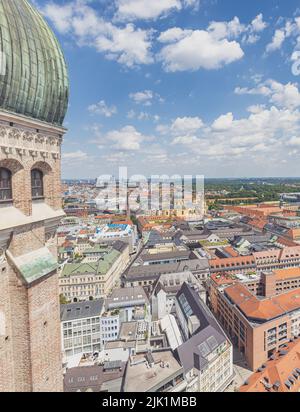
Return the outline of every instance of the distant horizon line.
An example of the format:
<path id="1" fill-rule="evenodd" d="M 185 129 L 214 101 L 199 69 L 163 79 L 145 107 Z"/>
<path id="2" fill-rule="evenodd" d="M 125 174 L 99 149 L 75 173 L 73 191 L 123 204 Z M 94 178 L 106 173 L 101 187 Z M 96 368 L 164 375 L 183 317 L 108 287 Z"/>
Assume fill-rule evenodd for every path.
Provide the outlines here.
<path id="1" fill-rule="evenodd" d="M 289 179 L 300 179 L 300 176 L 267 176 L 269 177 L 261 176 L 256 177 L 252 176 L 248 177 L 243 176 L 239 177 L 205 177 L 204 175 L 204 179 L 209 180 L 238 180 L 236 179 L 243 180 L 260 180 Z M 60 179 L 64 181 L 73 180 L 81 180 L 85 181 L 92 180 L 97 180 L 98 178 L 91 177 L 89 178 L 67 178 L 63 177 Z M 155 176 L 146 176 L 147 180 L 148 179 Z M 191 175 L 194 177 L 197 175 Z M 185 175 L 188 176 L 192 176 L 190 175 Z M 112 175 L 112 177 L 116 177 L 114 176 Z"/>

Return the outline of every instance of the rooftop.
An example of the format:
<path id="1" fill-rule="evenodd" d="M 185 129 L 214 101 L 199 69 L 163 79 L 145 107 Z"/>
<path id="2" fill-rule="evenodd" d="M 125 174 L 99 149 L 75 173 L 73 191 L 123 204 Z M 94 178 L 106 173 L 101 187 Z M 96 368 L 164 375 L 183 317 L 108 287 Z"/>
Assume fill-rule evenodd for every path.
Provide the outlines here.
<path id="1" fill-rule="evenodd" d="M 260 369 L 260 370 L 253 374 L 239 390 L 241 392 L 300 392 L 300 341 L 299 339 L 292 342 L 288 343 L 283 351 L 276 352 Z"/>
<path id="2" fill-rule="evenodd" d="M 185 282 L 176 297 L 179 306 L 187 322 L 193 317 L 197 318 L 198 322 L 193 333 L 190 332 L 190 338 L 177 349 L 180 359 L 186 371 L 194 361 L 194 352 L 200 356 L 200 365 L 203 366 L 206 364 L 206 357 L 221 344 L 226 342 L 227 338 L 225 334 L 214 316 L 205 303 L 200 298 L 196 290 L 186 283 Z M 202 346 L 204 350 L 202 352 Z"/>
<path id="3" fill-rule="evenodd" d="M 275 269 L 274 273 L 276 277 L 276 280 L 284 280 L 298 278 L 300 277 L 300 267 L 294 267 L 296 268 L 292 268 L 276 270 Z"/>
<path id="4" fill-rule="evenodd" d="M 185 271 L 208 271 L 209 268 L 208 261 L 205 257 L 204 259 L 191 259 L 178 262 L 174 263 L 160 264 L 156 265 L 132 266 L 129 269 L 126 273 L 125 278 L 129 280 L 136 279 L 146 279 L 158 276 L 162 274 L 175 273 L 181 273 Z"/>
<path id="5" fill-rule="evenodd" d="M 71 320 L 87 318 L 98 316 L 101 314 L 103 308 L 104 302 L 103 298 L 98 300 L 90 301 L 75 303 L 71 304 L 61 305 L 61 311 L 60 309 L 61 317 L 61 322 L 71 321 Z"/>
<path id="6" fill-rule="evenodd" d="M 114 263 L 120 256 L 122 251 L 128 246 L 122 242 L 115 242 L 112 247 L 108 249 L 108 252 L 104 255 L 96 262 L 87 262 L 85 263 L 81 262 L 73 263 L 69 263 L 65 265 L 61 274 L 61 277 L 67 277 L 86 274 L 105 275 Z"/>
<path id="7" fill-rule="evenodd" d="M 159 352 L 154 352 L 151 354 L 153 359 L 153 367 L 150 367 L 145 354 L 138 355 L 134 356 L 128 364 L 125 377 L 124 388 L 124 392 L 154 392 L 161 387 L 166 384 L 172 379 L 180 374 L 183 370 L 179 363 L 175 358 L 171 351 L 163 351 Z"/>
<path id="8" fill-rule="evenodd" d="M 237 282 L 237 281 L 244 282 L 252 282 L 256 281 L 260 279 L 260 275 L 259 275 L 255 273 L 247 275 L 243 274 L 229 274 L 226 273 L 222 274 L 212 274 L 211 277 L 215 284 L 219 286 L 233 284 Z"/>
<path id="9" fill-rule="evenodd" d="M 68 369 L 64 377 L 64 392 L 99 392 L 103 390 L 103 385 L 107 386 L 108 382 L 119 381 L 115 383 L 117 384 L 112 384 L 113 391 L 121 390 L 121 383 L 125 370 L 126 363 L 121 363 L 119 362 L 114 365 L 94 366 L 77 367 Z"/>
<path id="10" fill-rule="evenodd" d="M 119 336 L 120 340 L 123 341 L 130 341 L 134 340 L 135 341 L 137 333 L 137 322 L 123 322 L 121 325 Z"/>
<path id="11" fill-rule="evenodd" d="M 291 312 L 300 308 L 300 289 L 295 290 L 265 299 L 259 299 L 254 295 L 241 283 L 235 283 L 234 285 L 230 286 L 224 290 L 225 295 L 243 312 L 246 317 L 254 320 L 267 321 Z"/>
<path id="12" fill-rule="evenodd" d="M 148 303 L 148 298 L 143 288 L 139 286 L 135 287 L 115 288 L 112 292 L 108 297 L 106 301 L 106 305 L 109 309 L 117 307 L 125 307 L 129 305 L 144 305 Z"/>

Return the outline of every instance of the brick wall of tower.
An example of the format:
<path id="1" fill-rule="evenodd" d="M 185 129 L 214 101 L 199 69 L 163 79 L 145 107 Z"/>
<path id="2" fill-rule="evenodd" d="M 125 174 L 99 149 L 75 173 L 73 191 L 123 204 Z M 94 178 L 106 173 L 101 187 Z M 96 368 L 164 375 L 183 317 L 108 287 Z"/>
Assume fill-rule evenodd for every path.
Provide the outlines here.
<path id="1" fill-rule="evenodd" d="M 58 290 L 58 279 L 56 274 L 28 289 L 22 283 L 14 271 L 9 265 L 5 263 L 5 272 L 2 273 L 0 287 L 1 299 L 0 312 L 5 318 L 5 329 L 0 331 L 0 369 L 1 373 L 0 386 L 0 392 L 9 391 L 26 392 L 30 391 L 57 392 L 63 390 L 60 336 L 60 328 Z"/>
<path id="2" fill-rule="evenodd" d="M 63 391 L 62 375 L 58 279 L 56 273 L 28 287 L 11 261 L 4 261 L 0 254 L 0 391 Z M 12 125 L 7 121 L 2 119 L 0 111 L 0 166 L 9 169 L 12 174 L 13 203 L 9 204 L 0 204 L 0 224 L 1 222 L 1 208 L 13 206 L 26 216 L 31 216 L 33 203 L 31 193 L 31 170 L 36 168 L 42 170 L 44 177 L 44 202 L 54 210 L 61 210 L 61 146 L 63 130 L 59 132 L 46 124 L 44 131 L 40 125 L 22 125 L 22 118 Z M 48 221 L 46 215 L 38 222 L 9 227 L 14 222 L 8 222 L 0 231 L 0 249 L 8 250 L 16 258 L 46 246 L 55 257 L 57 256 L 55 229 L 58 222 L 52 222 L 52 211 Z"/>
<path id="3" fill-rule="evenodd" d="M 270 272 L 272 273 L 262 273 L 261 277 L 262 285 L 263 283 L 264 295 L 266 297 L 271 297 L 276 295 L 276 276 L 275 272 Z"/>
<path id="4" fill-rule="evenodd" d="M 12 335 L 13 365 L 14 367 L 14 381 L 15 391 L 21 392 L 30 391 L 32 387 L 31 372 L 31 362 L 29 354 L 30 342 L 28 305 L 27 296 L 27 291 L 26 289 L 12 268 L 8 266 L 9 276 L 9 286 L 11 318 L 12 326 L 11 325 Z"/>
<path id="5" fill-rule="evenodd" d="M 32 374 L 33 392 L 57 392 L 63 390 L 61 350 L 60 324 L 58 292 L 58 276 L 57 274 L 28 289 L 28 301 L 29 307 L 31 346 Z"/>
<path id="6" fill-rule="evenodd" d="M 24 392 L 31 391 L 32 386 L 31 375 L 31 365 L 29 353 L 30 343 L 28 306 L 26 289 L 12 268 L 6 263 L 4 274 L 0 285 L 1 301 L 5 316 L 5 335 L 0 337 L 1 342 L 0 347 L 0 357 L 4 370 L 1 370 L 0 387 L 4 391 L 15 392 L 13 391 Z"/>
<path id="7" fill-rule="evenodd" d="M 31 214 L 32 207 L 31 192 L 31 170 L 36 168 L 42 171 L 44 175 L 44 198 L 46 203 L 54 209 L 57 210 L 61 208 L 61 145 L 62 141 L 61 136 L 56 133 L 45 131 L 43 132 L 33 128 L 30 130 L 19 125 L 11 126 L 6 123 L 2 123 L 0 117 L 0 167 L 5 167 L 11 171 L 13 175 L 12 187 L 14 195 L 14 206 L 21 210 L 27 215 Z"/>
<path id="8" fill-rule="evenodd" d="M 1 376 L 5 377 L 5 379 L 0 379 L 0 392 L 8 391 L 12 391 L 15 389 L 14 386 L 15 379 L 14 378 L 14 368 L 12 367 L 14 359 L 13 355 L 12 340 L 12 326 L 10 306 L 11 302 L 9 290 L 9 274 L 6 262 L 3 262 L 0 266 L 0 294 L 1 298 L 0 303 L 0 315 L 1 319 L 0 330 L 0 370 Z"/>
<path id="9" fill-rule="evenodd" d="M 14 230 L 14 233 L 10 242 L 9 249 L 14 256 L 17 257 L 33 251 L 39 249 L 45 245 L 45 229 L 43 221 L 35 224 L 31 225 L 22 226 Z"/>

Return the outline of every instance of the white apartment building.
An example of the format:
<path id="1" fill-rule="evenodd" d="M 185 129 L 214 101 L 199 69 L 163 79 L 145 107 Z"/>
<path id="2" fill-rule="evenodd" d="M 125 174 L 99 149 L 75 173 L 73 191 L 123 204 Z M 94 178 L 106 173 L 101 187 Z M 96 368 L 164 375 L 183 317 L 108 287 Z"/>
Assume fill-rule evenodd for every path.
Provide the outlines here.
<path id="1" fill-rule="evenodd" d="M 137 230 L 135 225 L 123 224 L 115 224 L 110 224 L 104 225 L 97 227 L 95 235 L 90 240 L 95 243 L 118 241 L 117 240 L 125 242 L 129 245 L 129 249 L 130 253 L 134 253 L 136 244 L 138 237 Z"/>
<path id="2" fill-rule="evenodd" d="M 61 305 L 61 331 L 62 349 L 65 355 L 68 357 L 78 354 L 91 354 L 95 352 L 100 352 L 102 348 L 101 316 L 104 308 L 104 301 L 102 299 L 93 301 L 76 303 L 65 305 Z"/>
<path id="3" fill-rule="evenodd" d="M 109 342 L 117 340 L 119 335 L 120 329 L 120 318 L 118 309 L 113 311 L 109 311 L 104 313 L 102 318 L 101 319 L 102 343 L 103 345 Z"/>

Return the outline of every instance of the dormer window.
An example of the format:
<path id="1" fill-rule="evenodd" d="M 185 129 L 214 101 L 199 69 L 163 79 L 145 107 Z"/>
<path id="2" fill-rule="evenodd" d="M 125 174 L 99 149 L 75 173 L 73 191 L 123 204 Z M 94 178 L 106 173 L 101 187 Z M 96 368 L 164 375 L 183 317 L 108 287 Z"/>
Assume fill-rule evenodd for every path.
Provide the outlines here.
<path id="1" fill-rule="evenodd" d="M 44 195 L 43 173 L 39 170 L 37 169 L 35 169 L 31 171 L 31 178 L 32 198 L 34 199 L 38 199 L 43 197 Z"/>
<path id="2" fill-rule="evenodd" d="M 12 174 L 9 169 L 4 168 L 0 168 L 0 202 L 11 201 L 12 201 Z"/>

